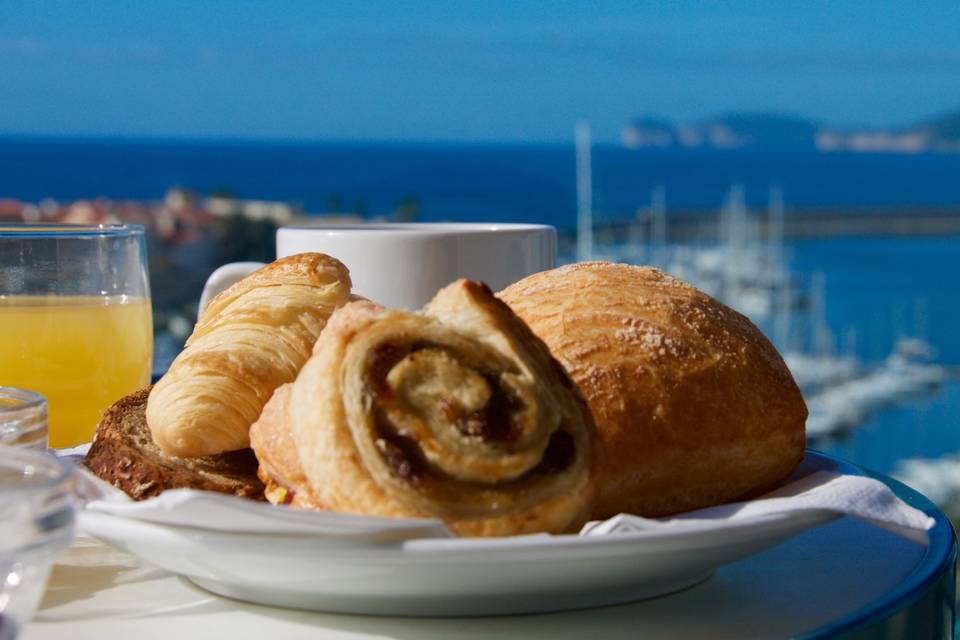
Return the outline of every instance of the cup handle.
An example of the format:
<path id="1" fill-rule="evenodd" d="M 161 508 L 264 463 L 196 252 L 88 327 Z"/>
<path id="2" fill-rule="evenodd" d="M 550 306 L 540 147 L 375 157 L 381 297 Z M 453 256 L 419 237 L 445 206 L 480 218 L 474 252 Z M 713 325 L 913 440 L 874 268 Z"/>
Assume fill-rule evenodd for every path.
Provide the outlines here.
<path id="1" fill-rule="evenodd" d="M 224 265 L 216 269 L 208 278 L 204 286 L 200 299 L 198 311 L 198 317 L 210 300 L 218 294 L 249 274 L 265 265 L 259 262 L 237 262 Z"/>

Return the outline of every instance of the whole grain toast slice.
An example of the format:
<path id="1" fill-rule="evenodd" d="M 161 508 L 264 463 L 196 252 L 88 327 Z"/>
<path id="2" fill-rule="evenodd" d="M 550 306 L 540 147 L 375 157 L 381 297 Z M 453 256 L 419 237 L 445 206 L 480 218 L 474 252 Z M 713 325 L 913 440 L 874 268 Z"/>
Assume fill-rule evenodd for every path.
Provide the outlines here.
<path id="1" fill-rule="evenodd" d="M 258 462 L 252 451 L 248 449 L 216 455 L 193 458 L 181 458 L 166 454 L 153 442 L 145 415 L 147 401 L 151 388 L 147 387 L 122 398 L 107 410 L 99 423 L 94 441 L 85 457 L 84 464 L 97 476 L 122 490 L 135 500 L 143 500 L 155 496 L 168 489 L 187 488 L 214 491 L 264 501 L 264 485 L 257 476 Z"/>

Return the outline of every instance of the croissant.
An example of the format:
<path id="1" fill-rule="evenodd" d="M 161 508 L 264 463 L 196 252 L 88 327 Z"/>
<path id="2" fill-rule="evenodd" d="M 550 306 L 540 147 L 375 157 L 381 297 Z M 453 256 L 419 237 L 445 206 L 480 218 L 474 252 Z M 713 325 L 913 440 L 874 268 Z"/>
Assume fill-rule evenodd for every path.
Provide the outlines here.
<path id="1" fill-rule="evenodd" d="M 541 337 L 583 392 L 594 418 L 604 463 L 596 478 L 597 494 L 592 518 L 606 518 L 621 512 L 650 517 L 662 516 L 748 497 L 768 490 L 788 476 L 804 456 L 806 409 L 800 392 L 782 358 L 760 331 L 745 317 L 685 283 L 652 268 L 589 261 L 531 275 L 497 294 Z"/>
<path id="2" fill-rule="evenodd" d="M 286 382 L 292 382 L 310 354 L 313 345 L 332 312 L 347 301 L 351 285 L 347 268 L 334 258 L 318 253 L 305 253 L 280 259 L 252 273 L 215 297 L 203 311 L 185 347 L 153 389 L 147 402 L 146 417 L 154 441 L 168 454 L 186 457 L 205 456 L 249 447 L 249 429 L 276 388 Z"/>
<path id="3" fill-rule="evenodd" d="M 354 302 L 336 311 L 315 346 L 314 354 L 298 375 L 288 400 L 278 393 L 274 401 L 287 404 L 288 425 L 262 417 L 253 445 L 261 464 L 290 459 L 262 450 L 279 441 L 296 447 L 302 469 L 287 472 L 287 478 L 303 476 L 313 504 L 335 511 L 384 516 L 441 518 L 458 535 L 499 535 L 567 531 L 585 521 L 592 493 L 591 419 L 582 399 L 541 341 L 482 284 L 461 279 L 440 291 L 420 314 L 382 308 L 367 301 Z M 270 429 L 280 429 L 279 437 L 270 437 Z"/>

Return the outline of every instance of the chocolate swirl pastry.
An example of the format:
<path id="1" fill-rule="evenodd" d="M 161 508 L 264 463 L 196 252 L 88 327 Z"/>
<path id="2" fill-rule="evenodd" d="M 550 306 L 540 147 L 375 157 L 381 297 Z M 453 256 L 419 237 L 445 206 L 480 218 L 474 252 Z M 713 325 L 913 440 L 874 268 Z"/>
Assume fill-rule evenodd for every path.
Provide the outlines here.
<path id="1" fill-rule="evenodd" d="M 290 438 L 297 450 L 308 490 L 316 503 L 331 510 L 384 516 L 441 518 L 459 535 L 509 535 L 534 532 L 564 532 L 583 524 L 591 496 L 591 420 L 582 399 L 539 339 L 483 285 L 462 279 L 441 290 L 420 314 L 384 309 L 365 301 L 351 303 L 334 313 L 293 386 L 287 406 Z M 262 460 L 272 456 L 257 449 Z"/>

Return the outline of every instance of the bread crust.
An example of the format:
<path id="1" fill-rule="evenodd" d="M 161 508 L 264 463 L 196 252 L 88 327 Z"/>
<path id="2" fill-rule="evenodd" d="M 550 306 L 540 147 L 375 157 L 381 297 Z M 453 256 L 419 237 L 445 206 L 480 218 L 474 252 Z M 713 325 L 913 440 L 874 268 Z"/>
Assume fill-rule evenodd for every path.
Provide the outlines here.
<path id="1" fill-rule="evenodd" d="M 96 436 L 83 462 L 94 474 L 125 492 L 135 500 L 142 500 L 156 496 L 168 489 L 185 488 L 213 491 L 263 501 L 264 485 L 257 477 L 257 460 L 249 449 L 218 455 L 187 459 L 166 455 L 153 442 L 146 424 L 145 411 L 151 388 L 145 388 L 121 399 L 109 408 L 98 425 Z"/>
<path id="2" fill-rule="evenodd" d="M 532 275 L 497 294 L 542 338 L 585 395 L 596 424 L 604 462 L 597 475 L 597 495 L 592 518 L 606 518 L 622 512 L 646 516 L 663 516 L 756 495 L 784 480 L 803 457 L 807 409 L 799 390 L 779 353 L 747 318 L 688 285 L 653 268 L 590 261 Z"/>

